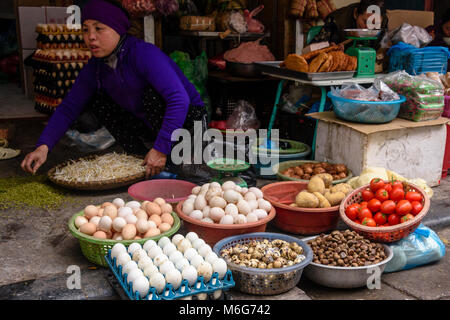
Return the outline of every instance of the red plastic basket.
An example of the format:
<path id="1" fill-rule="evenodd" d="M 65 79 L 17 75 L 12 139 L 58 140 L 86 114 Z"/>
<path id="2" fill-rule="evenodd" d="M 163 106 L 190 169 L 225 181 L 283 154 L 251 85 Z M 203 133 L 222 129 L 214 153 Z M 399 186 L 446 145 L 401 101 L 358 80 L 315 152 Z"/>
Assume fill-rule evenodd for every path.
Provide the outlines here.
<path id="1" fill-rule="evenodd" d="M 444 117 L 450 118 L 450 96 L 445 96 L 444 105 L 444 111 L 442 115 Z"/>
<path id="2" fill-rule="evenodd" d="M 344 199 L 339 208 L 341 219 L 352 229 L 368 239 L 377 242 L 388 243 L 401 240 L 412 232 L 418 227 L 422 220 L 428 212 L 430 207 L 430 202 L 429 198 L 425 192 L 417 186 L 408 183 L 407 186 L 411 189 L 421 193 L 423 198 L 422 205 L 423 203 L 423 210 L 413 219 L 404 223 L 387 227 L 370 227 L 359 224 L 349 219 L 345 212 L 347 207 L 355 203 L 363 202 L 361 192 L 369 187 L 369 185 L 363 186 L 355 190 Z"/>

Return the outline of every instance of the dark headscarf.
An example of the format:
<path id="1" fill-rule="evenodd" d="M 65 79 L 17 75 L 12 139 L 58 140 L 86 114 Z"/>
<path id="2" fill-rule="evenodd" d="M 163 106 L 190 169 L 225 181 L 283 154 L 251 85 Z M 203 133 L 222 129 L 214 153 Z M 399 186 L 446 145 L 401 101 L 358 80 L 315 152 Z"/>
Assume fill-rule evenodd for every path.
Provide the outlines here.
<path id="1" fill-rule="evenodd" d="M 103 0 L 92 0 L 86 4 L 82 11 L 82 23 L 87 20 L 96 20 L 108 26 L 117 32 L 121 36 L 125 34 L 130 27 L 130 23 L 128 18 L 124 11 L 117 6 L 107 1 Z"/>

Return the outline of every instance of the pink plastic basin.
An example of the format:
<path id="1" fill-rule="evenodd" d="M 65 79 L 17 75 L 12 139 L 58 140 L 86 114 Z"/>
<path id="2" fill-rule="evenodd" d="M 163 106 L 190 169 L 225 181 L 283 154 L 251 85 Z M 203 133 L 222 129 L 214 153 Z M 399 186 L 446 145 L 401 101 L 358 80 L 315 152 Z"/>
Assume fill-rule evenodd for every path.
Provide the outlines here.
<path id="1" fill-rule="evenodd" d="M 159 180 L 148 180 L 137 183 L 129 187 L 128 192 L 131 197 L 137 200 L 144 201 L 153 201 L 154 199 L 159 197 L 164 199 L 167 203 L 176 203 L 186 200 L 191 193 L 192 189 L 198 185 L 187 181 L 172 179 L 161 179 Z"/>

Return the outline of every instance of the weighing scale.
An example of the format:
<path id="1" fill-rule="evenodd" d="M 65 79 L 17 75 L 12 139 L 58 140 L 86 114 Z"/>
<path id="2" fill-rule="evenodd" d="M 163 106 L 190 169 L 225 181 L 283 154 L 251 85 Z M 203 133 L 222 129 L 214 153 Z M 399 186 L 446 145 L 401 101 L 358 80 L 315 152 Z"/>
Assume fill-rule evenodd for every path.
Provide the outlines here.
<path id="1" fill-rule="evenodd" d="M 210 181 L 213 182 L 217 182 L 221 184 L 227 181 L 232 181 L 241 187 L 247 188 L 248 186 L 245 180 L 241 178 L 238 174 L 249 169 L 251 164 L 241 160 L 221 158 L 219 159 L 215 159 L 208 162 L 207 166 L 212 169 L 218 171 L 218 176 Z"/>
<path id="2" fill-rule="evenodd" d="M 353 40 L 353 45 L 344 52 L 351 56 L 357 57 L 358 61 L 358 65 L 355 73 L 355 77 L 360 78 L 367 78 L 375 76 L 376 50 L 369 46 L 369 41 L 379 39 L 373 35 L 379 32 L 379 30 L 353 29 L 347 29 L 343 31 L 345 31 L 350 35 L 346 38 Z"/>

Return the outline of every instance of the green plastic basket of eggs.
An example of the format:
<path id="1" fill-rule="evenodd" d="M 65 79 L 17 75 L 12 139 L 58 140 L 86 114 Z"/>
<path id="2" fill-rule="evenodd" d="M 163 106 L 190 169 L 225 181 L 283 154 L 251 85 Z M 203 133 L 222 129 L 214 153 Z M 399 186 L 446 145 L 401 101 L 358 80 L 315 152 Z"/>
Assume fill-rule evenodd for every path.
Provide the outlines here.
<path id="1" fill-rule="evenodd" d="M 91 262 L 104 267 L 108 266 L 105 257 L 110 249 L 117 243 L 121 243 L 127 246 L 135 242 L 143 244 L 150 239 L 157 241 L 164 236 L 169 237 L 176 233 L 180 227 L 180 219 L 174 211 L 171 204 L 167 203 L 161 198 L 154 199 L 154 201 L 145 201 L 141 203 L 137 201 L 130 201 L 126 203 L 123 199 L 117 198 L 110 202 L 106 202 L 101 205 L 88 205 L 80 212 L 72 216 L 68 224 L 69 230 L 73 236 L 79 240 L 82 254 Z"/>

